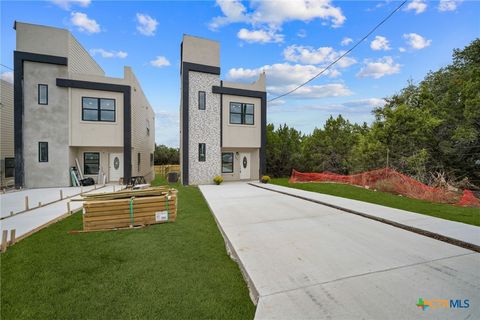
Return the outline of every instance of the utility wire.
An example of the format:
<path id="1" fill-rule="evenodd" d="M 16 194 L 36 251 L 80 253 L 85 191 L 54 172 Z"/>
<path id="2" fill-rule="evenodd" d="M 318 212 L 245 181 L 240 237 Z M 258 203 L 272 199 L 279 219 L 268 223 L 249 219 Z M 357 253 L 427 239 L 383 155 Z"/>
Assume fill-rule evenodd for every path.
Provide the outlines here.
<path id="1" fill-rule="evenodd" d="M 10 67 L 3 64 L 0 64 L 2 66 L 13 71 L 15 70 Z"/>
<path id="2" fill-rule="evenodd" d="M 401 8 L 408 0 L 404 0 L 400 5 L 381 21 L 351 48 L 327 66 L 317 74 L 305 82 L 301 84 L 295 88 L 285 93 L 268 100 L 268 103 L 278 99 L 288 95 L 294 92 L 304 86 L 318 77 L 326 71 L 340 60 L 351 52 L 374 32 Z"/>

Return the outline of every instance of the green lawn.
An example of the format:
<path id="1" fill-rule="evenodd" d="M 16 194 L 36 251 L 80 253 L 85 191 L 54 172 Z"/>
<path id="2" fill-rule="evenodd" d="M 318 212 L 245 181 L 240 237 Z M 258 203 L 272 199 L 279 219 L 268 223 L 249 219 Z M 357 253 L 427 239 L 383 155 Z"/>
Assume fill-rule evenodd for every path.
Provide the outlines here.
<path id="1" fill-rule="evenodd" d="M 237 264 L 227 256 L 223 239 L 198 188 L 174 186 L 179 189 L 179 208 L 176 222 L 134 230 L 68 234 L 68 230 L 80 230 L 82 225 L 81 214 L 76 214 L 37 233 L 9 248 L 5 254 L 1 254 L 1 319 L 225 319 L 250 319 L 254 317 L 255 308 L 249 297 L 248 290 Z M 156 179 L 156 184 L 163 182 Z"/>
<path id="2" fill-rule="evenodd" d="M 419 213 L 449 220 L 480 226 L 480 209 L 476 208 L 468 208 L 445 204 L 434 203 L 425 201 L 408 198 L 383 192 L 378 192 L 350 185 L 330 183 L 297 183 L 293 184 L 288 182 L 288 178 L 271 179 L 271 183 L 283 186 L 321 193 L 368 202 Z"/>

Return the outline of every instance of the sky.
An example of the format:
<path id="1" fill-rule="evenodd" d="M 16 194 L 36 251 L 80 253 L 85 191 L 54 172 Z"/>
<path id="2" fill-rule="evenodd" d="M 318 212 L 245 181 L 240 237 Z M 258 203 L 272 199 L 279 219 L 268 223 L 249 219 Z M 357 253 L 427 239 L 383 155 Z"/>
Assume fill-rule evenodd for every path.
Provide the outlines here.
<path id="1" fill-rule="evenodd" d="M 0 45 L 1 77 L 11 81 L 15 43 L 14 20 L 68 29 L 90 53 L 110 77 L 123 77 L 123 65 L 131 66 L 156 114 L 156 143 L 175 147 L 179 146 L 180 60 L 180 45 L 183 33 L 212 39 L 221 42 L 221 76 L 225 81 L 254 82 L 261 71 L 266 71 L 268 101 L 286 92 L 311 78 L 349 49 L 402 2 L 396 1 L 339 1 L 317 0 L 261 1 L 99 1 L 91 0 L 9 1 L 1 0 Z M 323 74 L 294 93 L 268 103 L 267 122 L 277 126 L 284 123 L 308 134 L 316 127 L 322 127 L 327 118 L 341 114 L 353 123 L 373 122 L 372 108 L 384 105 L 384 98 L 397 93 L 411 81 L 418 84 L 429 71 L 434 71 L 450 63 L 453 49 L 464 47 L 480 35 L 480 1 L 447 0 L 435 1 L 412 0 L 408 2 L 382 26 L 354 50 Z"/>

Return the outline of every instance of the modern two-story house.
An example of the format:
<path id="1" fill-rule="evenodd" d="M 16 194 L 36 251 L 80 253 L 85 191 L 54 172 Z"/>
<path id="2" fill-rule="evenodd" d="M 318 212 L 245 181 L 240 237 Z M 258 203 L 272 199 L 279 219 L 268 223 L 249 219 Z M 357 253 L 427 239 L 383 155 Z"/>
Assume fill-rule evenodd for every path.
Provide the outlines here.
<path id="1" fill-rule="evenodd" d="M 13 116 L 13 85 L 5 80 L 0 80 L 0 188 L 9 187 L 13 186 L 14 182 L 14 159 Z"/>
<path id="2" fill-rule="evenodd" d="M 68 30 L 24 23 L 16 22 L 14 27 L 16 31 L 16 50 L 14 54 L 14 119 L 15 183 L 16 187 L 42 187 L 69 186 L 71 182 L 70 167 L 78 167 L 84 176 L 105 181 L 118 181 L 122 178 L 126 181 L 132 176 L 144 176 L 148 181 L 154 178 L 153 158 L 155 130 L 154 112 L 131 68 L 125 66 L 123 78 L 107 77 L 102 69 Z"/>
<path id="3" fill-rule="evenodd" d="M 256 82 L 249 84 L 228 82 L 220 79 L 220 46 L 218 42 L 206 39 L 184 35 L 181 47 L 181 60 L 180 145 L 181 179 L 184 185 L 210 184 L 215 176 L 222 176 L 226 181 L 237 180 L 258 180 L 265 170 L 266 116 L 266 97 L 265 74 L 261 74 Z"/>

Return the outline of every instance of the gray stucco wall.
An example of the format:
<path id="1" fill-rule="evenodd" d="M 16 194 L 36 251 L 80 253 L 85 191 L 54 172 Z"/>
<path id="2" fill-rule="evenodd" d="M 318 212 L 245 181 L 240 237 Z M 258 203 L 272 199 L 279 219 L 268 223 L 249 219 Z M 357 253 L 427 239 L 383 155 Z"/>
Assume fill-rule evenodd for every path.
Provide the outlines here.
<path id="1" fill-rule="evenodd" d="M 218 75 L 209 74 L 197 72 L 190 72 L 189 75 L 189 184 L 203 184 L 212 183 L 214 176 L 221 174 L 220 118 L 220 95 L 212 93 L 212 86 L 218 86 L 220 82 Z M 206 91 L 206 110 L 198 110 L 198 91 Z M 199 162 L 198 155 L 198 148 L 199 143 L 206 143 L 206 162 Z"/>
<path id="2" fill-rule="evenodd" d="M 54 65 L 30 62 L 24 62 L 24 120 L 23 127 L 25 184 L 26 188 L 65 186 L 69 186 L 69 134 L 68 125 L 69 121 L 68 112 L 68 89 L 56 87 L 56 78 L 63 78 L 67 76 L 67 67 Z M 38 84 L 48 84 L 48 105 L 38 105 Z M 38 145 L 39 141 L 48 142 L 48 162 L 39 162 L 38 155 Z"/>

